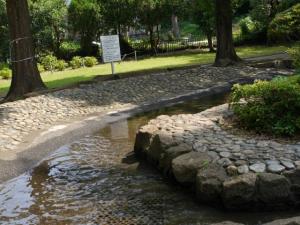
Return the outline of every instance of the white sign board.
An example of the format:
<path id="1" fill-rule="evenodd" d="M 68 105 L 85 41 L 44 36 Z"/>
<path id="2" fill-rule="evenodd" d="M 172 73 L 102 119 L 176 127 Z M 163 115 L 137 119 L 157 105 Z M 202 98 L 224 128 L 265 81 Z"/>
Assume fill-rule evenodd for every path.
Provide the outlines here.
<path id="1" fill-rule="evenodd" d="M 121 61 L 120 44 L 118 35 L 112 35 L 110 36 L 102 36 L 100 37 L 102 46 L 102 48 L 103 54 L 102 52 L 103 58 L 103 62 L 105 63 Z"/>

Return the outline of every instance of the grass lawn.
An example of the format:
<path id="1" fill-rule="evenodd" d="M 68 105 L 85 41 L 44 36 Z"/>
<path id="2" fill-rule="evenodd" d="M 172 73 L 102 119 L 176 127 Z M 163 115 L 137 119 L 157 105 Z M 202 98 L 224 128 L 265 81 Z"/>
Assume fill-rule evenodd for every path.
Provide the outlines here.
<path id="1" fill-rule="evenodd" d="M 214 53 L 195 52 L 191 51 L 191 52 L 178 53 L 170 56 L 162 56 L 144 59 L 136 62 L 132 61 L 123 62 L 119 64 L 116 64 L 116 71 L 120 74 L 129 72 L 144 71 L 158 69 L 172 68 L 193 65 L 201 64 L 212 63 L 215 57 Z M 76 83 L 93 79 L 96 75 L 107 75 L 111 73 L 110 64 L 104 64 L 89 68 L 82 68 L 74 70 L 67 70 L 60 72 L 56 72 L 52 73 L 46 72 L 42 73 L 42 78 L 43 80 L 49 88 L 57 88 Z M 279 53 L 285 51 L 289 47 L 283 46 L 276 46 L 272 47 L 260 46 L 253 46 L 249 47 L 243 47 L 237 48 L 238 55 L 243 58 L 247 57 L 258 56 L 270 55 L 275 53 Z M 8 89 L 10 82 L 9 80 L 0 80 L 0 94 L 4 94 Z"/>

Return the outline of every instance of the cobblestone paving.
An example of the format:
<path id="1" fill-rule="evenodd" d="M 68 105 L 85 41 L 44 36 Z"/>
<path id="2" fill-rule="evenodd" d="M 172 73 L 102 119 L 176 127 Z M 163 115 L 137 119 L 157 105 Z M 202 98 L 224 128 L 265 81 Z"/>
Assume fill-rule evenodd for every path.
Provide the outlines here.
<path id="1" fill-rule="evenodd" d="M 235 79 L 248 77 L 261 78 L 273 76 L 280 74 L 288 74 L 292 71 L 287 71 L 272 69 L 261 69 L 249 67 L 218 68 L 210 67 L 198 67 L 198 68 L 179 70 L 148 75 L 143 76 L 112 81 L 102 82 L 85 85 L 72 89 L 68 89 L 42 95 L 10 103 L 0 104 L 0 151 L 6 151 L 13 150 L 19 147 L 26 136 L 35 131 L 43 130 L 60 121 L 67 121 L 78 116 L 84 116 L 94 113 L 119 110 L 130 106 L 137 105 L 148 102 L 158 101 L 163 98 L 170 97 L 191 92 L 197 90 L 211 87 Z"/>
<path id="2" fill-rule="evenodd" d="M 167 116 L 160 116 L 155 119 L 150 121 L 149 124 L 141 129 L 151 128 L 150 130 L 166 136 L 171 136 L 177 144 L 185 143 L 192 146 L 194 151 L 206 153 L 213 158 L 213 161 L 223 166 L 229 175 L 244 174 L 251 172 L 258 173 L 270 172 L 271 173 L 281 173 L 285 171 L 292 171 L 300 167 L 300 142 L 285 144 L 279 143 L 275 140 L 261 139 L 256 140 L 250 137 L 241 136 L 233 134 L 221 128 L 220 124 L 224 117 L 232 115 L 232 111 L 228 110 L 228 105 L 227 104 L 212 108 L 197 114 L 188 114 L 176 115 L 171 117 Z"/>

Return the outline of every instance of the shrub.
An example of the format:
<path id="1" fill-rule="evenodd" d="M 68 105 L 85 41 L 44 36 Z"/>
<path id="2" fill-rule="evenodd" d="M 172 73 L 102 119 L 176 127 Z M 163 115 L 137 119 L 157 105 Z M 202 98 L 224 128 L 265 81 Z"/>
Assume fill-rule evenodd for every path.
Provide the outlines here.
<path id="1" fill-rule="evenodd" d="M 12 76 L 12 71 L 8 68 L 2 68 L 4 69 L 0 70 L 0 77 L 2 77 L 4 79 L 10 79 Z"/>
<path id="2" fill-rule="evenodd" d="M 9 65 L 6 63 L 0 63 L 0 70 L 1 70 L 5 68 L 9 68 Z"/>
<path id="3" fill-rule="evenodd" d="M 250 17 L 246 17 L 246 18 L 241 19 L 239 23 L 239 24 L 241 31 L 241 36 L 246 37 L 251 35 L 252 31 L 254 31 L 256 27 L 254 22 L 252 21 Z"/>
<path id="4" fill-rule="evenodd" d="M 83 59 L 81 57 L 77 56 L 75 58 L 74 56 L 70 62 L 70 66 L 74 69 L 79 68 L 83 66 Z"/>
<path id="5" fill-rule="evenodd" d="M 40 60 L 41 65 L 43 65 L 44 69 L 48 71 L 53 71 L 55 68 L 57 64 L 58 60 L 53 54 L 48 54 L 50 55 L 43 56 Z"/>
<path id="6" fill-rule="evenodd" d="M 288 51 L 289 55 L 292 57 L 294 66 L 296 67 L 294 68 L 300 69 L 300 46 L 292 48 L 291 47 Z"/>
<path id="7" fill-rule="evenodd" d="M 55 66 L 55 67 L 58 71 L 62 71 L 66 69 L 68 66 L 68 64 L 63 60 L 58 60 Z"/>
<path id="8" fill-rule="evenodd" d="M 276 15 L 276 16 L 271 23 L 268 30 L 268 37 L 269 41 L 274 42 L 286 42 L 294 40 L 299 40 L 300 36 L 300 3 L 283 12 Z"/>
<path id="9" fill-rule="evenodd" d="M 80 44 L 76 42 L 70 41 L 64 41 L 66 42 L 62 42 L 60 46 L 59 53 L 60 58 L 62 58 L 66 60 L 71 60 L 72 58 L 80 53 Z"/>
<path id="10" fill-rule="evenodd" d="M 245 128 L 253 130 L 260 133 L 265 133 L 279 135 L 294 135 L 300 131 L 300 76 L 296 76 L 291 78 L 277 78 L 270 82 L 264 81 L 257 81 L 252 85 L 235 85 L 232 92 L 230 102 L 231 100 L 231 107 L 237 116 L 239 121 Z"/>
<path id="11" fill-rule="evenodd" d="M 92 67 L 96 65 L 97 65 L 98 61 L 95 57 L 85 57 L 84 60 L 84 65 L 87 67 Z"/>
<path id="12" fill-rule="evenodd" d="M 40 73 L 41 73 L 45 71 L 45 69 L 43 65 L 39 63 L 37 64 L 38 70 Z"/>

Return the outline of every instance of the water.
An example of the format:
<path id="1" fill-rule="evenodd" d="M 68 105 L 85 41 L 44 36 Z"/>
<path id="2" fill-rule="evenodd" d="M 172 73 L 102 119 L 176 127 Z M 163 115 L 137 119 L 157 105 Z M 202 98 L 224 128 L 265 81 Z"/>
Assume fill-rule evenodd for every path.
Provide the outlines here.
<path id="1" fill-rule="evenodd" d="M 62 147 L 32 170 L 0 186 L 0 224 L 41 224 L 45 225 L 76 224 L 151 224 L 155 225 L 166 224 L 207 224 L 228 220 L 250 224 L 256 224 L 278 218 L 282 218 L 297 215 L 293 212 L 283 213 L 230 213 L 200 205 L 194 201 L 193 194 L 162 178 L 158 172 L 144 162 L 137 160 L 132 152 L 136 132 L 138 128 L 157 116 L 162 114 L 195 113 L 215 105 L 225 102 L 226 96 L 213 96 L 209 98 L 201 99 L 143 114 L 133 118 L 115 123 L 109 125 L 94 135 L 84 137 L 78 141 Z"/>

